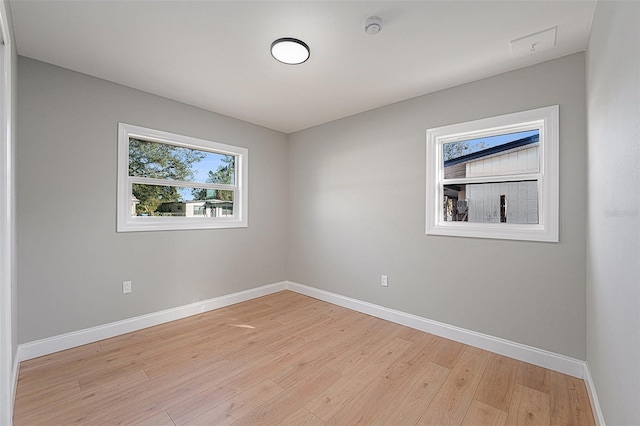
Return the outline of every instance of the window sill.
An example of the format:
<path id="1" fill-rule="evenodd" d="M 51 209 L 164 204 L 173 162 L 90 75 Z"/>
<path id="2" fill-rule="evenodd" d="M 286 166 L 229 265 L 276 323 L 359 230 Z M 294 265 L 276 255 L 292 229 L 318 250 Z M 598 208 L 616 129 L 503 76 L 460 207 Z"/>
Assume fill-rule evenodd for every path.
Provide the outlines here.
<path id="1" fill-rule="evenodd" d="M 434 225 L 427 229 L 426 234 L 431 235 L 494 239 L 518 240 L 529 241 L 552 242 L 558 242 L 557 231 L 546 228 L 542 225 L 537 224 L 527 225 L 519 224 L 519 225 L 499 223 L 477 223 L 479 224 L 460 222 L 445 222 Z"/>

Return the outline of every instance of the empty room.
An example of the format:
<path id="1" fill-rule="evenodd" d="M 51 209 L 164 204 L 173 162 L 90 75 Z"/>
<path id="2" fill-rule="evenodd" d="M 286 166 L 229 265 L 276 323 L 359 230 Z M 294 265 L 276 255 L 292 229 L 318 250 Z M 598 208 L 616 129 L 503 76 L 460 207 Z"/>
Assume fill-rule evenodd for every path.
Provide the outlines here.
<path id="1" fill-rule="evenodd" d="M 640 1 L 367 1 L 1 0 L 0 5 L 0 130 L 2 137 L 0 215 L 0 425 L 114 424 L 193 425 L 444 425 L 640 425 Z"/>

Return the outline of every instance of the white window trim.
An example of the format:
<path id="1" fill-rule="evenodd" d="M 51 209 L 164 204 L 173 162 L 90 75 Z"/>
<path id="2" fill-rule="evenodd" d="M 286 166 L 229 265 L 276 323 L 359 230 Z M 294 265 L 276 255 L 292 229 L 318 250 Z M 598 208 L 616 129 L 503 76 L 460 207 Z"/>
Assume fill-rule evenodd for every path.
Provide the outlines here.
<path id="1" fill-rule="evenodd" d="M 557 105 L 431 129 L 427 130 L 426 155 L 426 235 L 434 235 L 516 240 L 554 242 L 559 242 L 559 107 Z M 443 143 L 533 129 L 540 128 L 540 169 L 538 173 L 478 178 L 478 182 L 493 182 L 509 180 L 537 179 L 539 187 L 539 224 L 533 224 L 448 222 L 443 219 L 442 209 L 444 173 Z M 446 183 L 456 183 L 456 179 L 448 179 Z M 465 182 L 472 181 L 468 177 Z"/>
<path id="2" fill-rule="evenodd" d="M 248 210 L 248 149 L 166 132 L 123 123 L 119 123 L 118 130 L 118 172 L 117 195 L 117 232 L 201 229 L 230 228 L 239 228 L 248 226 L 247 214 Z M 204 218 L 172 217 L 135 217 L 131 215 L 131 205 L 132 183 L 158 183 L 154 180 L 129 176 L 129 141 L 130 137 L 189 148 L 236 156 L 236 185 L 203 184 L 188 182 L 171 182 L 179 186 L 192 187 L 214 186 L 219 189 L 234 190 L 234 212 L 232 217 Z"/>

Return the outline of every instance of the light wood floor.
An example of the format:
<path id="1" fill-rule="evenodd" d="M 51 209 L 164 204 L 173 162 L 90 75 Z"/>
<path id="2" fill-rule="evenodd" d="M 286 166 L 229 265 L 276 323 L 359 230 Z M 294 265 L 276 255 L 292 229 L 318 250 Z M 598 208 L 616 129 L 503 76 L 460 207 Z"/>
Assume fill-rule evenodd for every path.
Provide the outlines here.
<path id="1" fill-rule="evenodd" d="M 209 425 L 330 425 L 408 425 L 421 424 L 509 425 L 594 424 L 584 382 L 578 379 L 421 332 L 294 293 L 285 291 L 254 300 L 21 363 L 13 422 L 17 425 L 89 424 L 94 425 L 129 424 L 160 425 L 204 424 Z"/>

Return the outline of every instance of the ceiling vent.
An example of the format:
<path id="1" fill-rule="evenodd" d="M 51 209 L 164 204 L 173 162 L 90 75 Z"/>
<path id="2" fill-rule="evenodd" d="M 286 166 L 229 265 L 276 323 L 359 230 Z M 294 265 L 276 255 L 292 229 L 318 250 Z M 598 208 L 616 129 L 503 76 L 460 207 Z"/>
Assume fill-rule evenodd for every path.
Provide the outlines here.
<path id="1" fill-rule="evenodd" d="M 542 31 L 519 38 L 511 41 L 511 48 L 512 56 L 517 58 L 529 55 L 553 48 L 556 43 L 556 33 L 557 27 L 553 27 Z"/>

